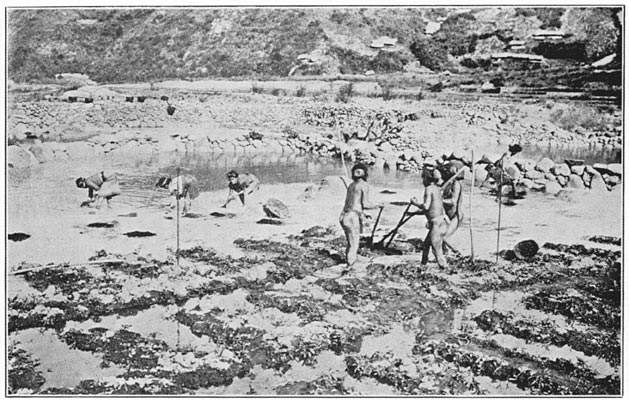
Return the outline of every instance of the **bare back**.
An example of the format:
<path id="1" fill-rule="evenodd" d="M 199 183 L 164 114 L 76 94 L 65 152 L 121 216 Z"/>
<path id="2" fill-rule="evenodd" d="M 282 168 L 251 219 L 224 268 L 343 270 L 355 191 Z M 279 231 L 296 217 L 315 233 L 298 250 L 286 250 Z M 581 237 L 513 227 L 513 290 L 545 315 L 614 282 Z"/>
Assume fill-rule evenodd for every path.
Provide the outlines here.
<path id="1" fill-rule="evenodd" d="M 365 181 L 359 180 L 351 183 L 348 187 L 343 210 L 345 212 L 354 210 L 360 213 L 364 210 L 362 205 L 364 192 L 366 185 Z"/>

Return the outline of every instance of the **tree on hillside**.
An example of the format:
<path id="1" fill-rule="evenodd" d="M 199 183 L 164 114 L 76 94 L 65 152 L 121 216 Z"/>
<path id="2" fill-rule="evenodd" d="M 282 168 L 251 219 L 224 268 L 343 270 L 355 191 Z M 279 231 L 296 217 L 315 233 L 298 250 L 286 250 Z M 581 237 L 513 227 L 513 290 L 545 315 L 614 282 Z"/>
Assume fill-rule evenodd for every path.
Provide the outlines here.
<path id="1" fill-rule="evenodd" d="M 621 36 L 621 31 L 614 20 L 619 8 L 589 7 L 591 8 L 571 8 L 566 13 L 564 27 L 567 33 L 573 33 L 575 41 L 580 41 L 585 43 L 585 52 L 589 60 L 596 60 L 617 51 L 619 36 Z"/>
<path id="2" fill-rule="evenodd" d="M 448 67 L 448 53 L 445 47 L 441 43 L 425 38 L 421 38 L 411 44 L 410 49 L 413 54 L 422 65 L 432 70 L 440 71 Z"/>
<path id="3" fill-rule="evenodd" d="M 447 52 L 454 56 L 460 56 L 465 54 L 474 52 L 477 39 L 477 36 L 474 32 L 475 17 L 471 14 L 467 13 L 462 13 L 450 17 L 443 22 L 439 31 L 434 35 L 433 40 L 442 43 Z"/>

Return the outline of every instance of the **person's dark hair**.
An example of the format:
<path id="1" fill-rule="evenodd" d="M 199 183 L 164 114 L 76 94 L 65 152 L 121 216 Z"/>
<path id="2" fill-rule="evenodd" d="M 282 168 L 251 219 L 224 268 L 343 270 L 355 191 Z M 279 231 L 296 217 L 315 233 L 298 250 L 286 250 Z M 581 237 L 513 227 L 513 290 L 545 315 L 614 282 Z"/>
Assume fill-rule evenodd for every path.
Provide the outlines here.
<path id="1" fill-rule="evenodd" d="M 356 181 L 360 179 L 362 179 L 366 181 L 368 177 L 368 171 L 367 167 L 363 164 L 361 163 L 357 163 L 359 164 L 354 165 L 352 169 L 352 179 Z M 356 172 L 360 170 L 363 172 Z"/>
<path id="2" fill-rule="evenodd" d="M 423 180 L 428 180 L 429 183 L 437 183 L 439 180 L 435 174 L 436 170 L 436 168 L 428 166 L 424 166 L 422 170 L 421 176 Z"/>
<path id="3" fill-rule="evenodd" d="M 233 177 L 234 178 L 238 178 L 239 174 L 234 170 L 232 170 L 227 173 L 227 177 L 228 179 Z"/>
<path id="4" fill-rule="evenodd" d="M 509 145 L 509 152 L 514 155 L 522 151 L 523 148 L 518 144 L 513 144 L 515 145 Z"/>
<path id="5" fill-rule="evenodd" d="M 76 182 L 76 186 L 80 188 L 84 188 L 86 186 L 85 183 L 85 178 L 81 177 L 77 179 L 76 178 L 75 184 Z"/>
<path id="6" fill-rule="evenodd" d="M 158 181 L 156 185 L 156 187 L 164 188 L 168 188 L 168 186 L 172 180 L 172 178 L 168 177 L 161 177 Z"/>

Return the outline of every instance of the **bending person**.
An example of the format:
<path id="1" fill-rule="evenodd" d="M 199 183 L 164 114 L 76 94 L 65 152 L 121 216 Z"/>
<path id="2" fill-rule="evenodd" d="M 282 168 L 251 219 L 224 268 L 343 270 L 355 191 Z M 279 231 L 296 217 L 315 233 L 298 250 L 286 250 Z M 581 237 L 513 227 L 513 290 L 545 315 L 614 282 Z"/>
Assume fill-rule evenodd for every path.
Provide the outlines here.
<path id="1" fill-rule="evenodd" d="M 255 175 L 248 173 L 240 174 L 232 169 L 227 175 L 229 191 L 226 202 L 222 206 L 224 209 L 233 199 L 239 198 L 243 206 L 245 206 L 245 198 L 253 193 L 254 191 L 259 189 L 260 183 L 258 179 Z"/>
<path id="2" fill-rule="evenodd" d="M 90 205 L 92 203 L 96 202 L 96 208 L 100 208 L 103 198 L 106 199 L 109 208 L 109 200 L 120 193 L 120 188 L 118 182 L 118 178 L 116 173 L 112 173 L 111 175 L 105 175 L 103 171 L 102 171 L 86 178 L 80 176 L 75 182 L 78 188 L 88 188 L 88 200 L 80 206 Z"/>
<path id="3" fill-rule="evenodd" d="M 178 176 L 174 179 L 170 177 L 163 177 L 158 180 L 156 187 L 167 189 L 171 198 L 169 205 L 171 209 L 175 207 L 175 200 L 184 198 L 184 203 L 182 213 L 186 214 L 191 206 L 192 200 L 199 196 L 198 182 L 197 179 L 191 175 L 186 174 Z"/>

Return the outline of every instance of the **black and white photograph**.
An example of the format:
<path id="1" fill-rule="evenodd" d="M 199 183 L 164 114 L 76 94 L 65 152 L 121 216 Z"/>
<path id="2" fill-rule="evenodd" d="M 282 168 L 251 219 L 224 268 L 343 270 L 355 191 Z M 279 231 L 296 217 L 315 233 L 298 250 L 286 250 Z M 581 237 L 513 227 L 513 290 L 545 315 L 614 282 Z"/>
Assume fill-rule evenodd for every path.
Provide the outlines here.
<path id="1" fill-rule="evenodd" d="M 362 4 L 287 5 L 19 5 L 5 6 L 5 308 L 5 397 L 368 397 L 447 397 L 619 396 L 623 395 L 624 87 L 625 4 L 393 5 Z"/>

